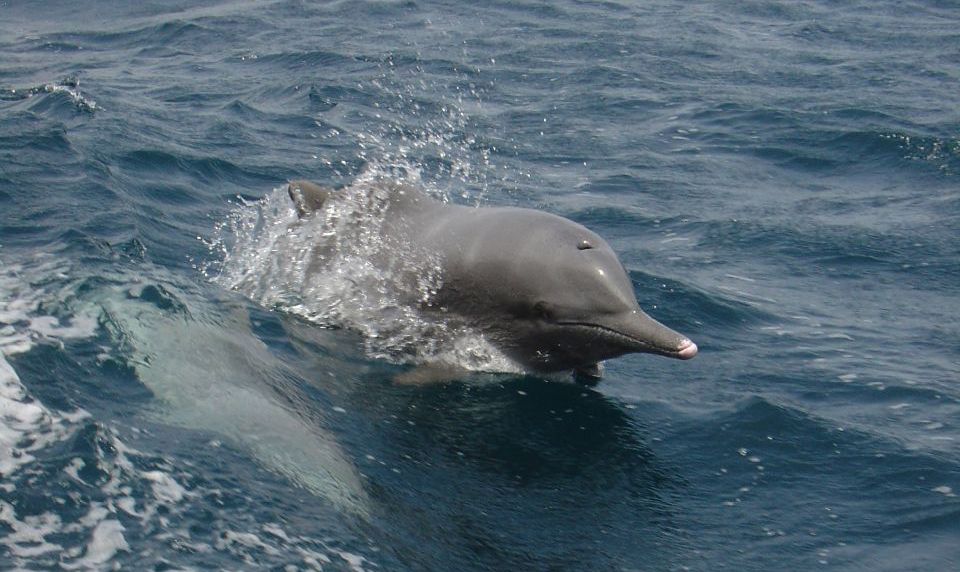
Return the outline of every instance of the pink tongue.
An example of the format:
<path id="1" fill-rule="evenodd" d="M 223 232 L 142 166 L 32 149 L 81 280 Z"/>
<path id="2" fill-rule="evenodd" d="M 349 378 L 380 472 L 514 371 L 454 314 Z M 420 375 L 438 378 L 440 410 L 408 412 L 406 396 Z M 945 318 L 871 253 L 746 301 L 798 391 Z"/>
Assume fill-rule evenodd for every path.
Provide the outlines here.
<path id="1" fill-rule="evenodd" d="M 677 354 L 679 358 L 685 360 L 690 359 L 697 355 L 698 351 L 696 344 L 689 340 L 686 340 Z"/>

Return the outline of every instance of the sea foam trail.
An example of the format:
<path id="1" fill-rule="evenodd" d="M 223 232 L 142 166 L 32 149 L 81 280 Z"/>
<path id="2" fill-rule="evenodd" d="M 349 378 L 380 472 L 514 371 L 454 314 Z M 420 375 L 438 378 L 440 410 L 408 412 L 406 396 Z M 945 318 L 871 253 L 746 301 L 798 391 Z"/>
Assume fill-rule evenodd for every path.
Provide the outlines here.
<path id="1" fill-rule="evenodd" d="M 0 350 L 7 354 L 26 353 L 38 343 L 61 343 L 68 339 L 88 338 L 98 333 L 100 322 L 124 350 L 119 359 L 132 365 L 138 377 L 156 396 L 163 421 L 191 428 L 213 431 L 249 450 L 265 466 L 288 477 L 349 513 L 366 514 L 365 493 L 352 463 L 333 438 L 321 428 L 310 425 L 264 394 L 263 380 L 282 367 L 250 330 L 243 309 L 219 309 L 208 302 L 187 282 L 180 281 L 160 268 L 142 267 L 131 273 L 112 271 L 101 275 L 96 288 L 79 288 L 83 278 L 69 279 L 74 269 L 50 256 L 43 256 L 28 264 L 5 266 L 0 279 Z M 12 469 L 31 461 L 30 453 L 67 437 L 84 413 L 68 414 L 51 412 L 29 396 L 8 362 L 3 362 L 1 406 L 4 418 L 0 438 L 6 446 L 0 456 L 0 467 Z M 44 304 L 60 308 L 66 317 L 60 318 L 38 312 Z"/>
<path id="2" fill-rule="evenodd" d="M 60 412 L 48 408 L 31 396 L 7 359 L 8 355 L 28 353 L 36 344 L 91 337 L 96 331 L 96 321 L 87 316 L 79 316 L 64 324 L 60 318 L 38 313 L 41 302 L 47 293 L 44 287 L 30 282 L 31 277 L 40 281 L 58 265 L 51 259 L 45 259 L 37 267 L 3 266 L 0 272 L 0 474 L 3 480 L 3 492 L 13 494 L 21 484 L 20 471 L 35 462 L 44 449 L 71 438 L 90 416 L 86 411 Z M 96 502 L 82 522 L 64 525 L 57 513 L 49 512 L 20 518 L 14 504 L 0 499 L 0 520 L 11 532 L 0 538 L 0 543 L 13 559 L 12 564 L 23 566 L 45 555 L 61 553 L 64 547 L 47 539 L 51 535 L 73 532 L 92 531 L 85 549 L 75 552 L 76 559 L 59 559 L 60 565 L 67 569 L 85 569 L 103 566 L 120 551 L 128 551 L 129 547 L 123 535 L 124 528 L 104 506 Z M 84 463 L 78 457 L 67 472 L 72 475 Z"/>
<path id="3" fill-rule="evenodd" d="M 70 412 L 51 409 L 30 394 L 8 358 L 24 358 L 39 344 L 62 344 L 106 333 L 115 338 L 122 355 L 101 355 L 98 359 L 128 361 L 161 404 L 161 420 L 202 430 L 212 430 L 248 449 L 262 464 L 334 503 L 339 509 L 356 514 L 365 512 L 364 495 L 354 468 L 332 438 L 255 391 L 257 379 L 248 377 L 249 385 L 230 385 L 246 374 L 238 367 L 222 368 L 261 343 L 245 327 L 221 328 L 209 309 L 169 281 L 145 281 L 148 268 L 131 275 L 110 271 L 99 276 L 97 289 L 82 288 L 69 265 L 46 255 L 21 264 L 0 266 L 0 498 L 0 553 L 16 568 L 102 569 L 128 559 L 139 549 L 133 540 L 163 526 L 171 542 L 199 553 L 222 552 L 254 562 L 259 558 L 299 561 L 309 570 L 337 560 L 366 562 L 362 556 L 327 546 L 320 540 L 288 533 L 277 523 L 263 524 L 263 535 L 231 530 L 229 521 L 216 524 L 208 542 L 196 537 L 187 512 L 217 490 L 199 491 L 180 461 L 153 458 L 124 443 L 116 429 L 104 426 L 83 408 Z M 63 491 L 71 491 L 70 505 L 87 511 L 76 520 L 64 522 L 57 502 L 38 514 L 36 505 L 24 506 L 20 499 L 34 473 L 52 471 L 67 476 Z M 79 451 L 62 469 L 45 457 L 45 451 L 81 435 L 83 443 L 92 443 L 92 450 Z M 272 359 L 265 349 L 260 353 L 252 352 L 264 360 Z"/>
<path id="4" fill-rule="evenodd" d="M 51 411 L 30 396 L 12 367 L 2 354 L 0 354 L 0 475 L 7 479 L 25 465 L 35 460 L 34 454 L 54 443 L 65 439 L 72 435 L 78 422 L 89 415 L 81 410 L 71 414 L 64 414 Z"/>
<path id="5" fill-rule="evenodd" d="M 64 340 L 91 337 L 96 329 L 96 320 L 87 315 L 78 316 L 65 325 L 58 317 L 39 313 L 40 303 L 48 294 L 41 278 L 51 273 L 58 274 L 64 270 L 52 259 L 42 257 L 31 267 L 0 264 L 0 474 L 7 478 L 24 465 L 35 460 L 34 453 L 71 436 L 79 421 L 90 415 L 81 410 L 71 413 L 54 412 L 29 395 L 7 357 L 28 352 L 38 343 L 60 343 Z M 31 281 L 31 277 L 41 279 L 36 282 Z"/>

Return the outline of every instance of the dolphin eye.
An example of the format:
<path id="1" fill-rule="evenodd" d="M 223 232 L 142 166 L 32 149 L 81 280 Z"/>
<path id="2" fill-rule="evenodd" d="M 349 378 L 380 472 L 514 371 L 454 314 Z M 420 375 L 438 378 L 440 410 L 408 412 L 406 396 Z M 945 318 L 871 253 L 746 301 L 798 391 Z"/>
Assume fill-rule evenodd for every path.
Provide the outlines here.
<path id="1" fill-rule="evenodd" d="M 586 250 L 594 248 L 592 244 L 588 241 L 588 240 L 584 239 L 577 244 L 577 249 L 580 250 Z"/>
<path id="2" fill-rule="evenodd" d="M 552 319 L 552 313 L 547 303 L 543 301 L 539 301 L 533 306 L 534 313 L 537 317 L 546 320 Z"/>

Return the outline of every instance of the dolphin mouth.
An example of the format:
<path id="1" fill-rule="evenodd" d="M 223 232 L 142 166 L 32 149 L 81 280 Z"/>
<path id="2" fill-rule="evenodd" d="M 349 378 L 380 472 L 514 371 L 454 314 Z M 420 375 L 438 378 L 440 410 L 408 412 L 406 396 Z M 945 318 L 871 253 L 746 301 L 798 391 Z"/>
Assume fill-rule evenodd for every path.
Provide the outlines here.
<path id="1" fill-rule="evenodd" d="M 622 344 L 630 348 L 630 351 L 640 353 L 650 353 L 683 360 L 690 360 L 698 354 L 698 346 L 688 338 L 677 335 L 679 339 L 676 347 L 669 347 L 651 340 L 640 338 L 610 327 L 588 322 L 568 321 L 557 321 L 557 325 L 568 327 L 584 328 L 600 334 L 605 338 Z"/>

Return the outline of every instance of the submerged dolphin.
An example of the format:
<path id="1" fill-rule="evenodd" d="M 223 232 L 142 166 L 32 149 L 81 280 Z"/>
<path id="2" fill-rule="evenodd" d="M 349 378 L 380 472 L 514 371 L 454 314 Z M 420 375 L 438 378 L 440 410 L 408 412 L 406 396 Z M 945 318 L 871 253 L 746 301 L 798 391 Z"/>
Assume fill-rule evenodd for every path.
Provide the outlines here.
<path id="1" fill-rule="evenodd" d="M 521 366 L 542 373 L 571 370 L 588 377 L 600 377 L 601 361 L 630 353 L 652 353 L 680 359 L 694 358 L 699 348 L 688 338 L 654 320 L 639 308 L 630 279 L 610 246 L 600 236 L 581 225 L 560 216 L 524 208 L 502 207 L 476 208 L 443 203 L 410 186 L 392 183 L 381 233 L 387 239 L 406 248 L 437 255 L 441 269 L 441 286 L 421 308 L 426 312 L 437 312 L 464 320 Z M 338 199 L 336 192 L 306 181 L 292 181 L 287 189 L 301 219 Z"/>
<path id="2" fill-rule="evenodd" d="M 240 307 L 228 308 L 197 295 L 171 276 L 152 276 L 144 266 L 145 274 L 88 293 L 101 314 L 100 320 L 128 355 L 138 379 L 155 395 L 152 413 L 163 422 L 212 433 L 249 451 L 258 462 L 330 502 L 342 512 L 364 518 L 369 514 L 369 502 L 360 474 L 347 453 L 318 420 L 316 410 L 299 411 L 295 405 L 299 401 L 284 380 L 291 373 L 249 328 L 249 318 Z"/>

